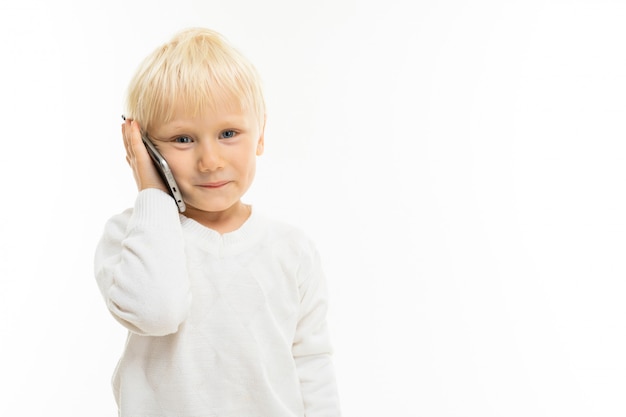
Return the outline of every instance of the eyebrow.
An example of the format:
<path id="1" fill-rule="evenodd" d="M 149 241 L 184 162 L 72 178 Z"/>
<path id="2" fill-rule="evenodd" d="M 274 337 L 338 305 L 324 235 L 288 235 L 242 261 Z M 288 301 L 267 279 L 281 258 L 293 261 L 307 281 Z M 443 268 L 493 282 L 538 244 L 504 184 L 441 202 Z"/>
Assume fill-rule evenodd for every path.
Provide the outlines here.
<path id="1" fill-rule="evenodd" d="M 254 125 L 253 121 L 249 119 L 249 115 L 241 114 L 243 115 L 233 115 L 222 118 L 211 124 L 219 130 L 234 128 L 232 129 L 250 130 Z M 175 119 L 168 122 L 160 124 L 158 128 L 159 131 L 162 131 L 166 134 L 161 134 L 160 137 L 164 137 L 187 132 L 192 133 L 197 130 L 197 123 L 190 121 L 181 121 L 181 119 Z M 152 129 L 151 136 L 155 129 Z"/>

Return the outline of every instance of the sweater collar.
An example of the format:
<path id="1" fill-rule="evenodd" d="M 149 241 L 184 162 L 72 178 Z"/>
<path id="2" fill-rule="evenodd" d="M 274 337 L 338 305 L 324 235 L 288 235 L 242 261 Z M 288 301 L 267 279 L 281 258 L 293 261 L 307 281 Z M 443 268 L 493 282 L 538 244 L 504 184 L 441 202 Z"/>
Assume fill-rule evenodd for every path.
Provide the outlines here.
<path id="1" fill-rule="evenodd" d="M 200 244 L 210 251 L 225 255 L 230 254 L 236 254 L 248 248 L 260 239 L 263 229 L 263 222 L 260 216 L 253 207 L 250 216 L 246 220 L 239 228 L 233 231 L 223 234 L 203 225 L 196 221 L 181 214 L 180 215 L 181 222 L 184 232 L 188 232 L 193 236 L 200 240 Z"/>

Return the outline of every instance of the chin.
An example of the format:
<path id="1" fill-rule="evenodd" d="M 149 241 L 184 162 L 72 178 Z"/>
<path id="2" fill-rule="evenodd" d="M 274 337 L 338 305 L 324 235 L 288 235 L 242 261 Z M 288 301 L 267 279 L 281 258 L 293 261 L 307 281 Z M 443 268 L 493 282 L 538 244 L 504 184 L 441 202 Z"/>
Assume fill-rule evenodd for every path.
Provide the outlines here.
<path id="1" fill-rule="evenodd" d="M 230 204 L 226 202 L 222 203 L 215 202 L 211 203 L 198 203 L 194 204 L 193 200 L 192 202 L 186 203 L 188 207 L 187 211 L 197 211 L 209 213 L 213 213 L 224 212 L 229 210 L 237 205 L 238 201 Z"/>

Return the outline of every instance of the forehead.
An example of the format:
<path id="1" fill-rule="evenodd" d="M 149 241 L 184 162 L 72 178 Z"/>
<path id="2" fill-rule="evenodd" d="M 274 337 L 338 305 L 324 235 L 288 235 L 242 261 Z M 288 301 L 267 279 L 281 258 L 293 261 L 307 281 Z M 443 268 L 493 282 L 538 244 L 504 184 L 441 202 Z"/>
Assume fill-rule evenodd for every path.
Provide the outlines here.
<path id="1" fill-rule="evenodd" d="M 177 100 L 170 108 L 169 116 L 156 121 L 153 125 L 153 130 L 174 129 L 217 128 L 231 128 L 238 127 L 244 129 L 256 127 L 258 119 L 256 114 L 250 106 L 243 106 L 237 102 L 227 101 L 212 103 L 201 106 L 182 100 Z"/>
<path id="2" fill-rule="evenodd" d="M 160 107 L 161 111 L 155 114 L 156 118 L 149 123 L 153 126 L 168 124 L 175 121 L 198 119 L 226 119 L 239 120 L 244 119 L 257 118 L 254 105 L 249 101 L 233 95 L 225 93 L 218 94 L 204 95 L 193 94 L 191 95 L 179 95 L 175 98 L 169 98 Z"/>

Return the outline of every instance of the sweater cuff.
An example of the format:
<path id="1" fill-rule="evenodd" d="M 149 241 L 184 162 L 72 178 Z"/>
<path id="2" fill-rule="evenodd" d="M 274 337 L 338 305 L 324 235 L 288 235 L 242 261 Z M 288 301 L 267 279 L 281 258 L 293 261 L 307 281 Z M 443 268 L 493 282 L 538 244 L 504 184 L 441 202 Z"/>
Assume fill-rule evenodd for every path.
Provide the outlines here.
<path id="1" fill-rule="evenodd" d="M 154 188 L 148 188 L 139 192 L 136 198 L 133 213 L 128 225 L 129 230 L 136 228 L 148 228 L 157 227 L 162 229 L 172 227 L 180 227 L 180 220 L 177 207 L 172 197 L 164 191 Z"/>

